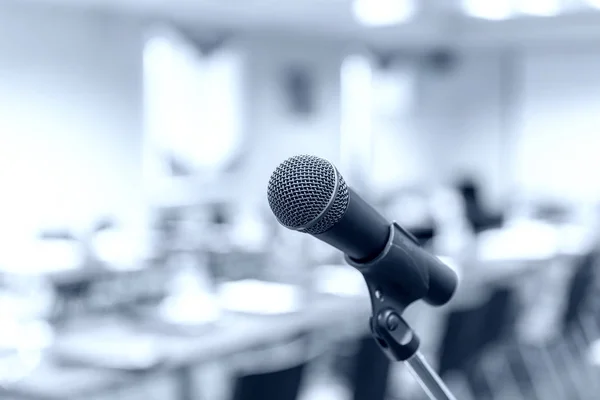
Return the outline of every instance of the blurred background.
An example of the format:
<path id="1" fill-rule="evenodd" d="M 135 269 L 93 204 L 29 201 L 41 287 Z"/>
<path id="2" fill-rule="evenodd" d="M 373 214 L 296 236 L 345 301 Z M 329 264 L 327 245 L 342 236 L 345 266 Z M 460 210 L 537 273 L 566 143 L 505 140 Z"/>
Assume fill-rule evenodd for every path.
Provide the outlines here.
<path id="1" fill-rule="evenodd" d="M 192 400 L 411 400 L 425 397 L 403 365 L 388 363 L 368 334 L 370 303 L 362 276 L 344 263 L 341 254 L 309 236 L 285 230 L 275 220 L 266 201 L 266 188 L 271 172 L 285 157 L 312 153 L 335 163 L 347 181 L 388 218 L 399 222 L 460 274 L 461 286 L 450 304 L 436 309 L 415 303 L 405 315 L 422 340 L 421 350 L 460 399 L 596 399 L 600 386 L 600 182 L 593 176 L 600 168 L 600 1 L 593 0 L 298 0 L 294 1 L 168 0 L 3 0 L 0 11 L 0 395 L 7 400 L 155 399 Z"/>

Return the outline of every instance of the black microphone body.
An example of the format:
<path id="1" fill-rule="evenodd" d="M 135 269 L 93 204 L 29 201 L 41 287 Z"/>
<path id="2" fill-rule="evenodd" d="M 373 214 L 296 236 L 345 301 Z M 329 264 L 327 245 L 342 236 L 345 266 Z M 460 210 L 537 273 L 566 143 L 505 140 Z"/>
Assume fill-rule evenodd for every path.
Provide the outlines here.
<path id="1" fill-rule="evenodd" d="M 397 224 L 388 221 L 348 186 L 334 166 L 326 160 L 311 156 L 294 156 L 283 162 L 274 172 L 269 183 L 268 198 L 271 209 L 281 224 L 291 229 L 310 234 L 345 253 L 347 262 L 362 273 L 370 289 L 394 298 L 395 302 L 403 309 L 420 298 L 432 305 L 442 305 L 448 302 L 455 292 L 458 282 L 455 272 L 438 259 L 421 248 L 415 238 Z"/>

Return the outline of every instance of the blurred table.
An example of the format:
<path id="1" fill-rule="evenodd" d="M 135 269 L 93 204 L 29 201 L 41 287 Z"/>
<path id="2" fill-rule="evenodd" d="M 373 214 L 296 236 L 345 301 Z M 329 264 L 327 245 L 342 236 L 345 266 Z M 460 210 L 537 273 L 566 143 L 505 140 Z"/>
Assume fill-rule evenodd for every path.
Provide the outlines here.
<path id="1" fill-rule="evenodd" d="M 59 367 L 47 359 L 26 377 L 17 382 L 0 386 L 0 394 L 1 398 L 31 400 L 57 400 L 88 399 L 100 393 L 110 392 L 128 384 L 131 380 L 129 376 L 118 371 L 114 371 L 83 367 L 70 368 L 65 366 Z"/>
<path id="2" fill-rule="evenodd" d="M 278 315 L 255 315 L 227 312 L 212 327 L 197 335 L 177 335 L 153 332 L 132 332 L 123 336 L 123 340 L 138 339 L 152 344 L 144 358 L 130 354 L 131 358 L 139 362 L 139 368 L 122 369 L 114 368 L 93 368 L 82 365 L 68 367 L 52 361 L 51 356 L 36 370 L 22 380 L 0 388 L 0 395 L 8 398 L 47 400 L 78 400 L 118 390 L 155 377 L 176 372 L 178 381 L 179 398 L 193 399 L 190 374 L 193 367 L 206 363 L 238 355 L 244 352 L 292 339 L 306 333 L 342 324 L 348 320 L 363 321 L 366 327 L 370 310 L 369 300 L 359 296 L 339 296 L 327 294 L 321 294 L 316 296 L 300 311 Z M 144 352 L 138 347 L 125 345 L 121 351 Z M 70 347 L 67 337 L 58 345 L 65 349 Z M 108 359 L 116 353 L 113 349 L 107 352 Z M 88 347 L 93 349 L 95 341 L 91 338 Z M 73 343 L 73 348 L 82 346 Z"/>
<path id="3" fill-rule="evenodd" d="M 551 265 L 563 270 L 574 270 L 578 260 L 584 257 L 592 251 L 594 244 L 593 233 L 580 226 L 558 226 L 535 221 L 518 221 L 501 228 L 482 232 L 475 240 L 469 253 L 461 254 L 460 259 L 452 260 L 459 275 L 460 281 L 457 295 L 450 305 L 457 304 L 461 308 L 463 294 L 470 298 L 471 293 L 477 298 L 484 298 L 490 288 L 511 287 L 520 283 L 523 278 L 534 277 L 547 271 Z M 473 301 L 466 300 L 468 304 L 480 302 L 475 298 Z"/>
<path id="4" fill-rule="evenodd" d="M 576 258 L 586 254 L 594 247 L 594 234 L 584 226 L 572 225 L 553 225 L 541 222 L 524 220 L 512 223 L 505 227 L 484 232 L 477 239 L 475 258 L 479 264 L 493 276 L 497 275 L 501 276 L 503 271 L 509 276 L 546 263 L 559 257 L 566 258 Z"/>

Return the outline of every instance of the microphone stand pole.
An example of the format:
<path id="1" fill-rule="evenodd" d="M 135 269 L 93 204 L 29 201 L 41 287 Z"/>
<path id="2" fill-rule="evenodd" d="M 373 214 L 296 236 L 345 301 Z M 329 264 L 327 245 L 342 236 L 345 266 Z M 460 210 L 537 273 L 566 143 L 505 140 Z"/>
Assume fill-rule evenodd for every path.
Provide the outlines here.
<path id="1" fill-rule="evenodd" d="M 441 400 L 455 400 L 455 398 L 437 374 L 431 367 L 423 355 L 418 350 L 412 357 L 405 361 L 405 364 L 413 376 L 418 382 L 430 399 Z"/>
<path id="2" fill-rule="evenodd" d="M 370 327 L 374 338 L 379 346 L 391 361 L 403 361 L 411 373 L 431 400 L 456 400 L 453 395 L 419 350 L 420 341 L 418 337 L 394 306 L 393 301 L 387 300 L 381 291 L 377 290 L 372 291 L 368 284 L 373 300 L 373 315 L 370 320 Z"/>

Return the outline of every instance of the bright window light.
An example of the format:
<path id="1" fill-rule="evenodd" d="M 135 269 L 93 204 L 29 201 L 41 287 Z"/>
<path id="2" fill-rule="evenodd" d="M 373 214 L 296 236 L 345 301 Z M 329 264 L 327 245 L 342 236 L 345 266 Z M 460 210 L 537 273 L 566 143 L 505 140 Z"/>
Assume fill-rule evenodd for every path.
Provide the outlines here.
<path id="1" fill-rule="evenodd" d="M 463 0 L 462 4 L 465 12 L 472 17 L 491 20 L 503 20 L 512 17 L 514 13 L 512 2 L 508 0 Z"/>
<path id="2" fill-rule="evenodd" d="M 360 168 L 367 173 L 371 165 L 372 131 L 373 113 L 373 72 L 369 59 L 359 55 L 353 55 L 346 58 L 342 64 L 341 71 L 341 128 L 340 147 L 341 163 L 344 170 L 350 171 Z"/>
<path id="3" fill-rule="evenodd" d="M 353 4 L 353 12 L 356 19 L 362 24 L 368 26 L 386 26 L 400 24 L 408 21 L 415 15 L 417 8 L 415 0 L 355 0 Z"/>
<path id="4" fill-rule="evenodd" d="M 553 16 L 559 14 L 561 10 L 560 4 L 560 0 L 520 0 L 515 2 L 516 10 L 520 13 L 526 14 L 534 16 Z"/>
<path id="5" fill-rule="evenodd" d="M 242 71 L 241 60 L 237 53 L 225 50 L 207 57 L 200 57 L 192 47 L 182 39 L 165 36 L 153 37 L 147 42 L 144 53 L 146 104 L 148 116 L 148 129 L 153 142 L 163 149 L 171 152 L 192 167 L 202 169 L 217 170 L 230 160 L 239 145 L 241 130 L 241 75 Z"/>

